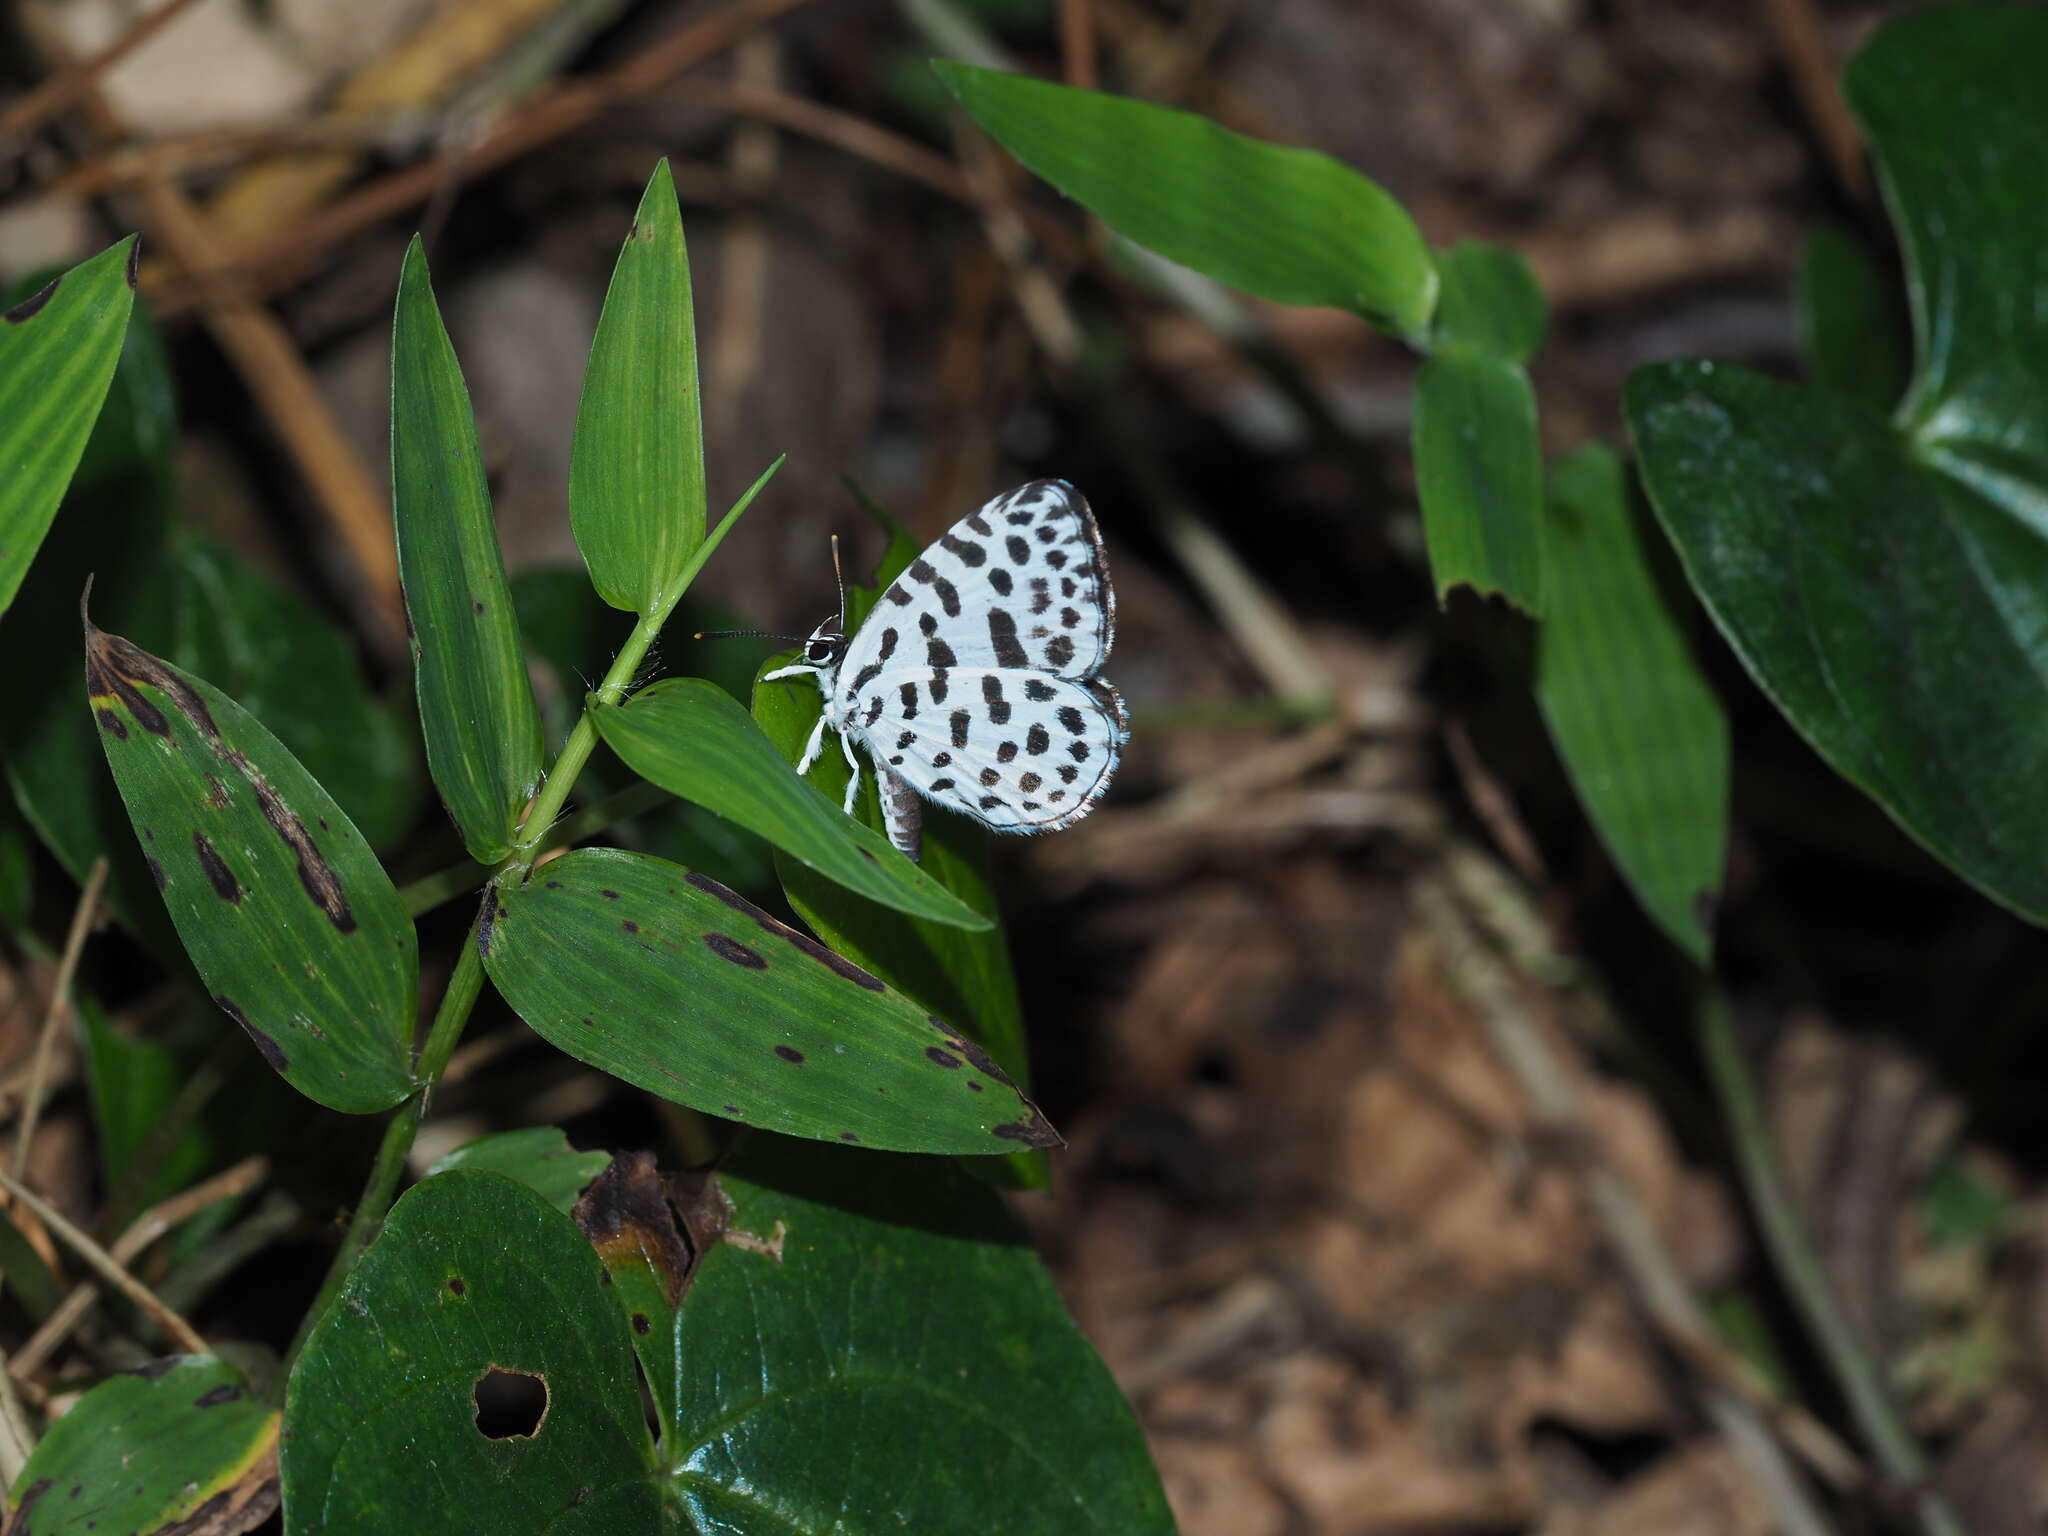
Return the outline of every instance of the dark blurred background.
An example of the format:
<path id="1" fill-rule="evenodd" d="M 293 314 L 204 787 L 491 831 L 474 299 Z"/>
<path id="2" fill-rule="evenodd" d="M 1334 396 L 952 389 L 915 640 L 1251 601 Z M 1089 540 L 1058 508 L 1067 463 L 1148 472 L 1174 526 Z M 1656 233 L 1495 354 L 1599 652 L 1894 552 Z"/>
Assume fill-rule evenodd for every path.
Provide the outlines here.
<path id="1" fill-rule="evenodd" d="M 1762 1533 L 1775 1527 L 1580 1200 L 1588 1161 L 1625 1179 L 1728 1350 L 1829 1424 L 1841 1418 L 1752 1239 L 1693 1045 L 1691 978 L 1631 900 L 1577 809 L 1528 693 L 1529 628 L 1497 604 L 1431 600 L 1407 459 L 1411 356 L 1353 318 L 1192 291 L 1145 272 L 954 114 L 925 61 L 945 54 L 1134 93 L 1340 157 L 1399 196 L 1433 244 L 1490 238 L 1527 255 L 1554 305 L 1535 376 L 1548 452 L 1622 438 L 1620 388 L 1638 363 L 1700 353 L 1796 372 L 1799 244 L 1824 222 L 1892 251 L 1835 75 L 1893 5 L 1842 0 L 1024 0 L 58 0 L 13 11 L 0 115 L 158 13 L 170 19 L 22 136 L 0 127 L 0 280 L 79 260 L 134 227 L 177 381 L 180 512 L 354 633 L 379 684 L 402 685 L 385 495 L 390 311 L 404 243 L 420 229 L 474 400 L 510 567 L 575 565 L 563 490 L 585 354 L 619 243 L 656 157 L 671 156 L 693 258 L 713 499 L 722 507 L 778 452 L 791 462 L 697 587 L 739 623 L 806 629 L 831 606 L 830 532 L 869 565 L 883 544 L 841 481 L 849 476 L 926 540 L 994 492 L 1051 473 L 1084 488 L 1106 534 L 1122 624 L 1108 673 L 1133 705 L 1138 734 L 1106 805 L 1070 832 L 997 850 L 1042 1103 L 1069 1138 L 1052 1194 L 1017 1200 L 1076 1313 L 1136 1403 L 1189 1536 L 1402 1531 Z M 1870 1334 L 1976 1532 L 2040 1531 L 2047 1506 L 2039 1018 L 2048 946 L 1930 862 L 1793 735 L 1688 608 L 1734 727 L 1736 809 L 1719 967 L 1758 1059 L 1780 1149 L 1850 1316 Z M 481 1018 L 420 1162 L 479 1131 L 555 1119 L 583 1146 L 671 1145 L 654 1109 L 497 1022 Z M 1502 989 L 1579 1088 L 1578 1125 L 1536 1116 L 1482 1024 L 1487 988 Z M 322 1259 L 311 1241 L 303 1263 L 250 1264 L 207 1301 L 209 1332 L 267 1337 Z M 44 1141 L 43 1186 L 90 1207 L 90 1139 L 61 1098 Z M 1883 1490 L 1835 1490 L 1844 1530 L 1883 1524 Z M 664 668 L 751 667 L 672 634 Z M 0 1058 L 27 1047 L 21 1009 L 0 1029 Z M 599 615 L 590 666 L 623 631 Z"/>

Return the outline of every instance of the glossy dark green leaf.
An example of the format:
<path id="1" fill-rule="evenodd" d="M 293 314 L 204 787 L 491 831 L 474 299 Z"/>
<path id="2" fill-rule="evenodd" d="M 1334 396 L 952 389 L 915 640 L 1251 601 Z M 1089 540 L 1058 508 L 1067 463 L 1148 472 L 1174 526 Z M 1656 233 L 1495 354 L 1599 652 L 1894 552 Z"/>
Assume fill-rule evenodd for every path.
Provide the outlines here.
<path id="1" fill-rule="evenodd" d="M 2048 921 L 2048 811 L 2033 788 L 2048 759 L 2048 542 L 2040 510 L 2048 499 L 2048 223 L 2048 97 L 2038 89 L 2039 60 L 2048 56 L 2048 11 L 2023 6 L 1953 5 L 1915 11 L 1887 25 L 1848 69 L 1848 98 L 1864 124 L 1905 254 L 1917 352 L 1914 379 L 1894 420 L 1830 391 L 1784 385 L 1739 368 L 1687 361 L 1644 369 L 1629 384 L 1629 413 L 1646 487 L 1697 593 L 1752 675 L 1816 749 L 1966 880 L 2035 921 Z"/>
<path id="2" fill-rule="evenodd" d="M 812 785 L 798 777 L 742 707 L 710 681 L 678 678 L 656 683 L 620 706 L 593 706 L 599 734 L 627 766 L 648 780 L 753 831 L 819 873 L 870 900 L 953 927 L 983 929 L 991 925 L 871 829 L 847 818 Z"/>
<path id="3" fill-rule="evenodd" d="M 1465 241 L 1436 256 L 1440 287 L 1433 329 L 1438 342 L 1460 342 L 1509 362 L 1526 363 L 1541 346 L 1547 320 L 1547 303 L 1525 259 L 1512 249 L 1483 242 Z"/>
<path id="4" fill-rule="evenodd" d="M 578 1152 L 558 1127 L 541 1126 L 480 1137 L 444 1155 L 429 1170 L 430 1176 L 461 1169 L 497 1172 L 531 1189 L 559 1211 L 569 1212 L 584 1186 L 604 1170 L 611 1158 L 602 1151 Z"/>
<path id="5" fill-rule="evenodd" d="M 1170 1534 L 1174 1525 L 1137 1423 L 998 1197 L 952 1166 L 751 1137 L 720 1176 L 735 1236 L 705 1254 L 680 1311 L 676 1347 L 684 1362 L 720 1362 L 719 1368 L 685 1369 L 678 1430 L 661 1448 L 686 1512 L 703 1531 L 816 1533 L 878 1530 Z"/>
<path id="6" fill-rule="evenodd" d="M 1802 250 L 1797 281 L 1800 339 L 1808 376 L 1817 385 L 1855 398 L 1875 409 L 1889 411 L 1903 395 L 1910 361 L 1910 344 L 1903 302 L 1891 279 L 1861 240 L 1840 227 L 1824 225 L 1814 231 Z"/>
<path id="7" fill-rule="evenodd" d="M 1058 1140 L 1042 1116 L 977 1048 L 870 974 L 782 924 L 710 879 L 664 861 L 617 850 L 582 849 L 542 866 L 527 885 L 499 892 L 479 941 L 491 979 L 520 1017 L 559 1048 L 632 1084 L 701 1110 L 796 1135 L 898 1150 L 992 1154 Z"/>
<path id="8" fill-rule="evenodd" d="M 586 373 L 572 452 L 568 498 L 574 534 L 597 590 L 608 604 L 638 613 L 663 612 L 674 599 L 686 565 L 705 537 L 707 500 L 691 279 L 681 220 L 668 162 L 663 159 L 650 179 L 612 277 Z"/>
<path id="9" fill-rule="evenodd" d="M 1138 243 L 1231 286 L 1283 303 L 1345 308 L 1402 337 L 1421 338 L 1436 301 L 1436 269 L 1421 235 L 1404 209 L 1380 187 L 1325 154 L 1247 139 L 1195 114 L 952 62 L 936 61 L 933 66 L 969 113 L 1028 168 Z"/>
<path id="10" fill-rule="evenodd" d="M 418 696 L 430 771 L 473 859 L 490 865 L 509 854 L 518 822 L 542 775 L 542 736 L 496 534 L 468 393 L 434 298 L 418 238 L 408 251 L 398 293 L 393 341 L 392 478 L 398 553 L 413 638 Z"/>
<path id="11" fill-rule="evenodd" d="M 460 1169 L 425 1180 L 401 1198 L 334 1304 L 314 1328 L 289 1380 L 280 1460 L 287 1529 L 298 1536 L 405 1531 L 411 1536 L 473 1536 L 477 1532 L 619 1535 L 665 1529 L 630 1351 L 598 1259 L 572 1221 L 540 1196 L 498 1173 Z"/>
<path id="12" fill-rule="evenodd" d="M 123 640 L 87 625 L 87 691 L 104 750 L 180 938 L 215 1001 L 247 1031 L 272 1066 L 305 1095 L 338 1110 L 364 1112 L 387 1108 L 412 1091 L 409 1057 L 416 1003 L 417 953 L 414 932 L 391 882 L 358 832 L 323 789 L 270 733 L 226 695 Z"/>
<path id="13" fill-rule="evenodd" d="M 178 1356 L 154 1362 L 138 1372 L 111 1376 L 90 1390 L 49 1428 L 14 1485 L 15 1512 L 7 1524 L 9 1536 L 111 1536 L 115 1533 L 250 1531 L 278 1506 L 278 1489 L 274 1460 L 280 1417 L 251 1392 L 234 1368 L 210 1356 Z"/>
<path id="14" fill-rule="evenodd" d="M 1728 837 L 1729 745 L 1726 717 L 1693 660 L 1679 624 L 1659 591 L 1629 499 L 1629 481 L 1620 459 L 1605 447 L 1591 447 L 1557 464 L 1551 475 L 1546 553 L 1552 610 L 1538 632 L 1537 701 L 1581 803 L 1637 899 L 1670 937 L 1700 964 L 1709 963 Z"/>
<path id="15" fill-rule="evenodd" d="M 51 282 L 45 289 L 0 314 L 0 613 L 11 603 L 61 503 L 107 393 L 122 347 L 132 304 L 137 237 L 130 237 Z"/>
<path id="16" fill-rule="evenodd" d="M 173 661 L 184 670 L 206 677 L 264 723 L 337 801 L 373 846 L 387 846 L 407 831 L 418 814 L 422 782 L 415 743 L 390 709 L 374 696 L 351 644 L 315 605 L 272 586 L 224 546 L 210 540 L 189 537 L 177 553 L 180 590 Z"/>
<path id="17" fill-rule="evenodd" d="M 1467 585 L 1482 594 L 1497 594 L 1534 617 L 1544 613 L 1542 549 L 1542 466 L 1534 391 L 1521 365 L 1454 340 L 1438 348 L 1419 368 L 1413 404 L 1412 436 L 1417 485 L 1435 587 L 1441 601 L 1454 586 Z"/>

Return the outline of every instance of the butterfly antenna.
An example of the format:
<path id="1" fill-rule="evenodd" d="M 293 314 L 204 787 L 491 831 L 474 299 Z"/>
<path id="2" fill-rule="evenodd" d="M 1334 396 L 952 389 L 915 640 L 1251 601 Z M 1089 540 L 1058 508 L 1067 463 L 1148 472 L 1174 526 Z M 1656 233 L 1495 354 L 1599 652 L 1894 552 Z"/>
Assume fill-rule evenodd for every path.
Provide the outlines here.
<path id="1" fill-rule="evenodd" d="M 838 535 L 834 533 L 831 537 L 831 546 L 839 603 L 839 631 L 843 634 L 846 628 L 846 606 L 845 593 Z"/>
<path id="2" fill-rule="evenodd" d="M 793 642 L 802 640 L 806 637 L 771 632 L 751 630 L 727 631 L 695 632 L 693 638 L 702 640 L 709 639 L 742 638 L 765 638 Z"/>

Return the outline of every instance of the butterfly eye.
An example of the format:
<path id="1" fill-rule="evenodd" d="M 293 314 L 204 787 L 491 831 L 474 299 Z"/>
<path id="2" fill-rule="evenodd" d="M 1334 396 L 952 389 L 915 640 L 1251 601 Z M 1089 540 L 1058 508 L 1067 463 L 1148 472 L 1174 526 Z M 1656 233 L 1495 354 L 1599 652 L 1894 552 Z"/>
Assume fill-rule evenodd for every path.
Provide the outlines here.
<path id="1" fill-rule="evenodd" d="M 825 640 L 814 640 L 808 643 L 806 654 L 809 661 L 820 664 L 828 662 L 832 659 L 834 647 L 832 642 Z"/>

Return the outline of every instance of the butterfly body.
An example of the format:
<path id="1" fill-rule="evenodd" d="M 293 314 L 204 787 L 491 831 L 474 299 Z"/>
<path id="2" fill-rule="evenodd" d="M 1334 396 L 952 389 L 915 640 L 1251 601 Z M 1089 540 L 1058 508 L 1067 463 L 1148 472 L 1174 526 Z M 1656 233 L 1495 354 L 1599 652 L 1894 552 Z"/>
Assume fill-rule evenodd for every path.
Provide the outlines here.
<path id="1" fill-rule="evenodd" d="M 1098 530 L 1084 499 L 1066 482 L 1042 479 L 997 497 L 955 525 L 897 578 L 851 637 L 823 624 L 805 642 L 804 661 L 764 677 L 814 675 L 824 700 L 821 715 L 798 769 L 805 773 L 818 756 L 826 727 L 836 731 L 853 772 L 845 803 L 850 815 L 861 782 L 855 744 L 874 760 L 890 840 L 915 859 L 920 843 L 920 795 L 1004 833 L 1057 831 L 1086 815 L 1106 788 L 1128 735 L 1127 715 L 1117 691 L 1097 676 L 1114 639 L 1115 605 Z"/>

